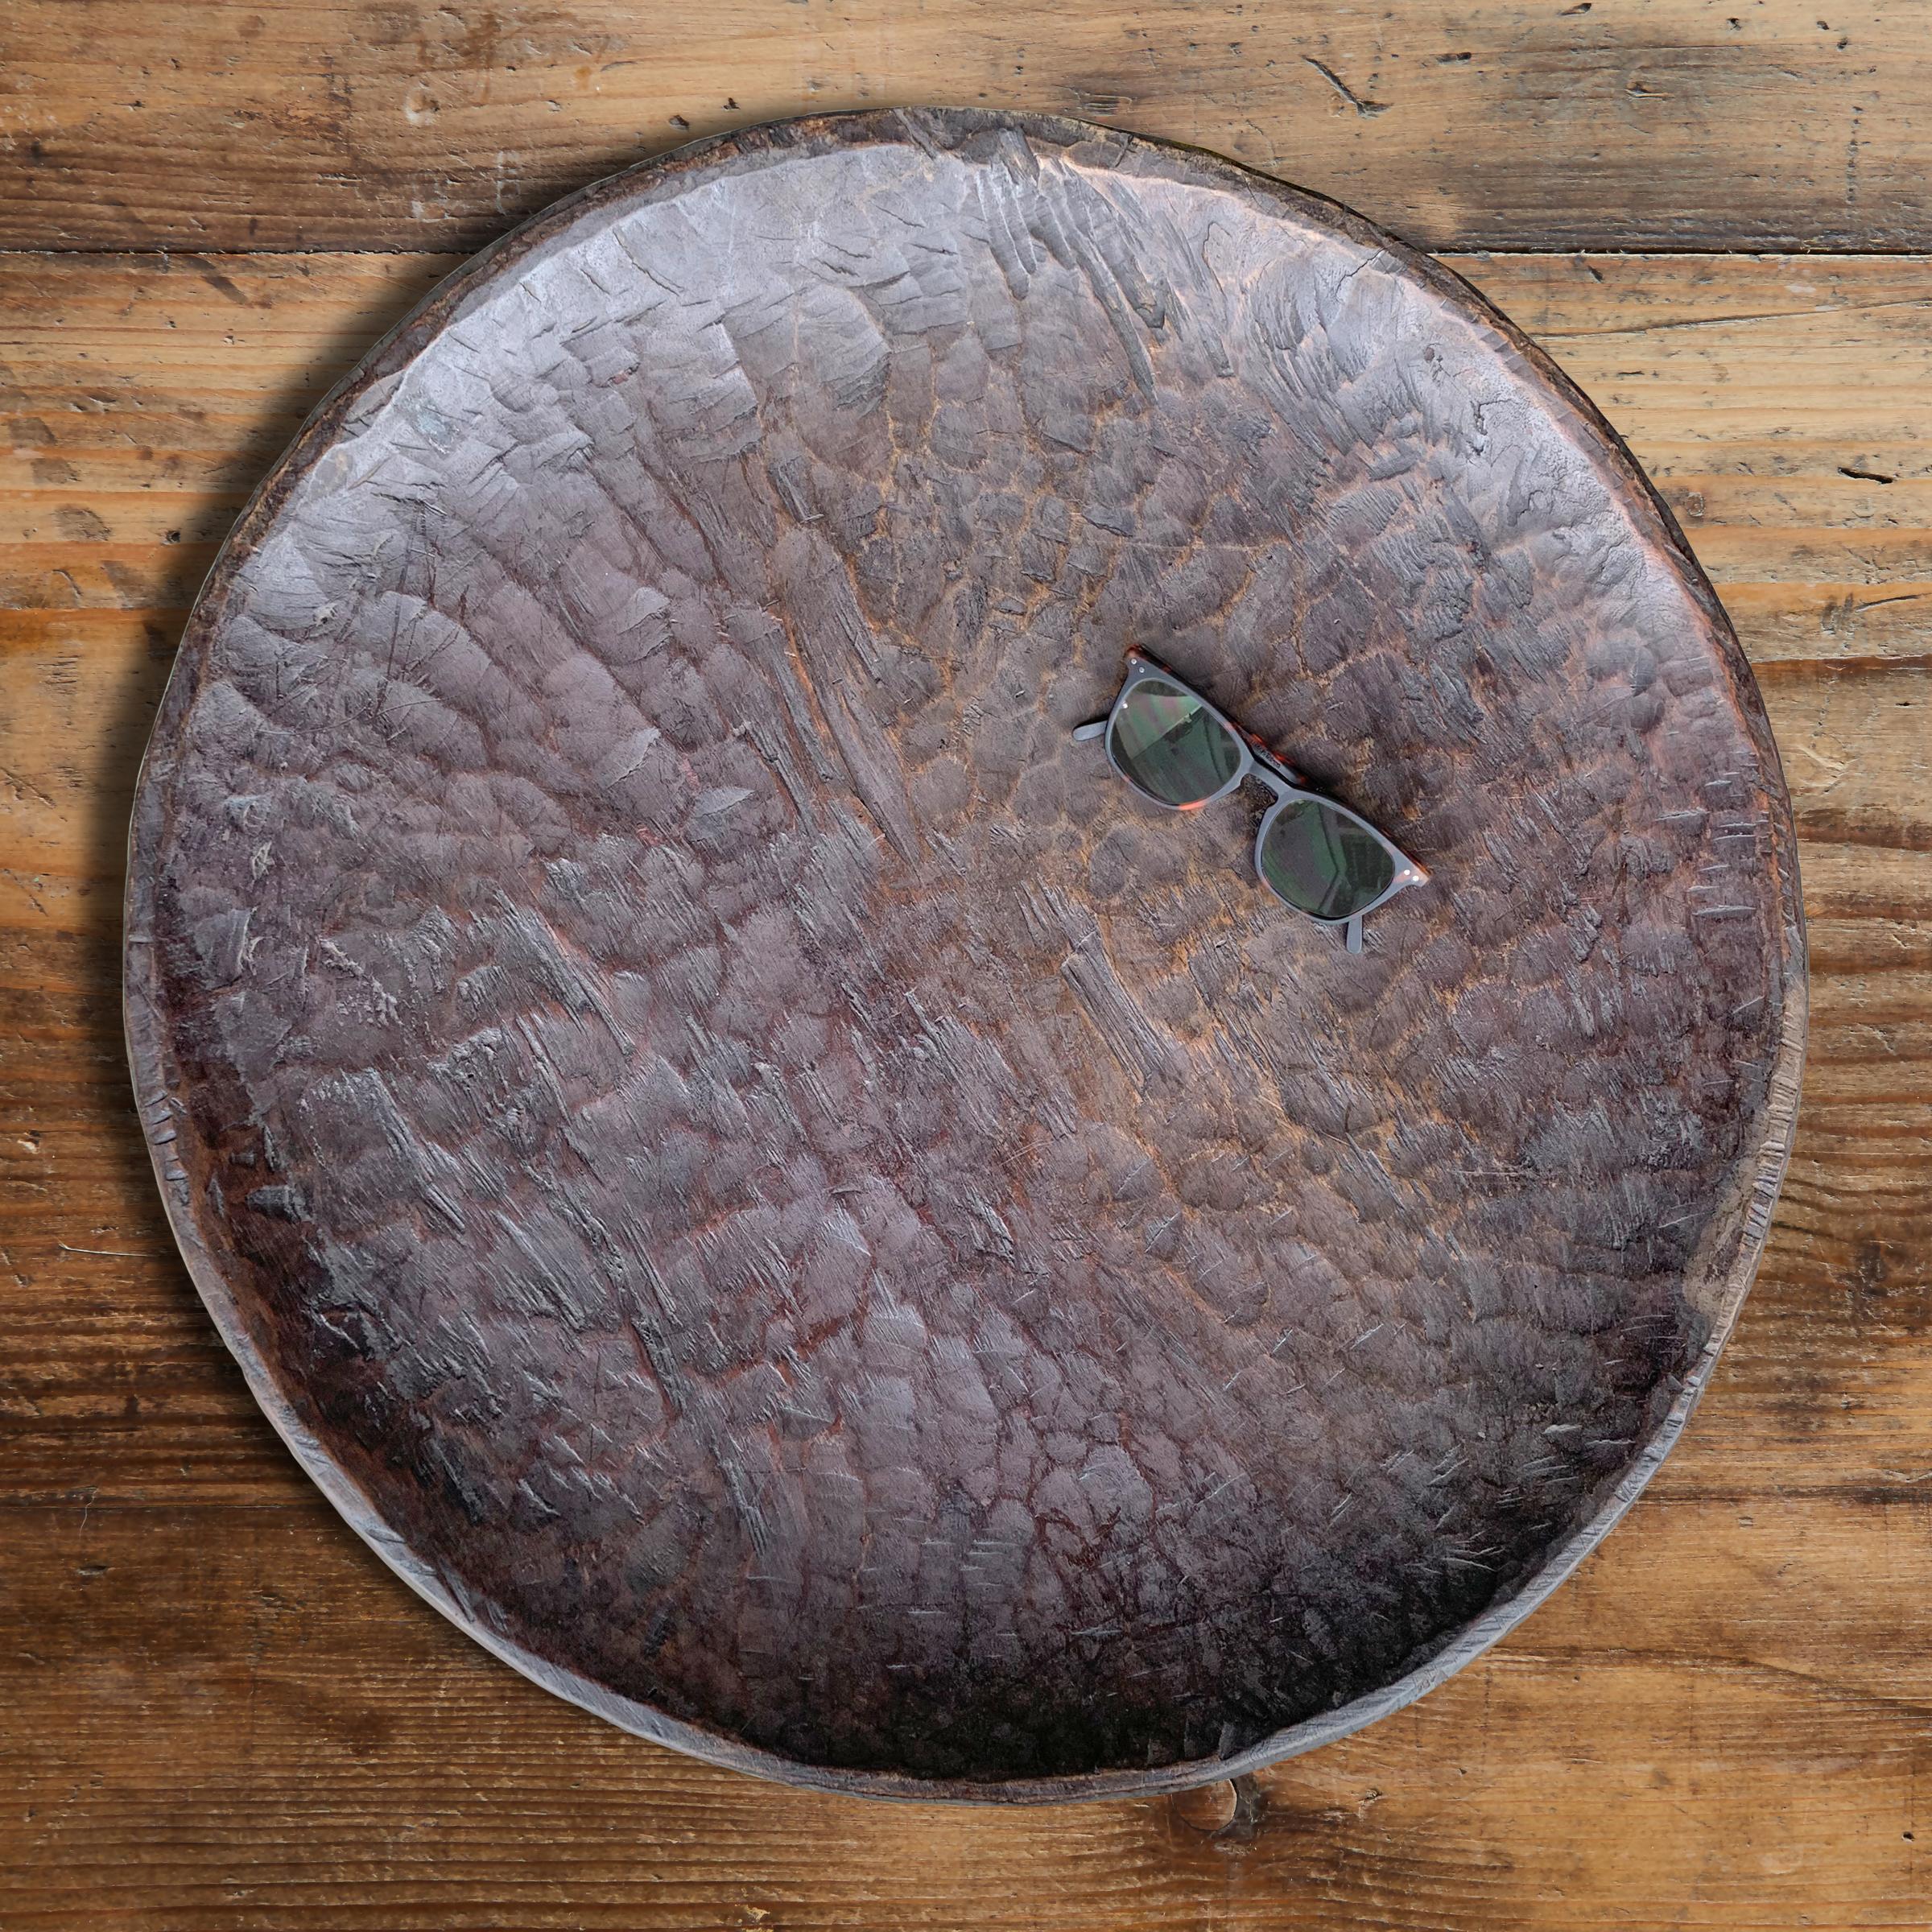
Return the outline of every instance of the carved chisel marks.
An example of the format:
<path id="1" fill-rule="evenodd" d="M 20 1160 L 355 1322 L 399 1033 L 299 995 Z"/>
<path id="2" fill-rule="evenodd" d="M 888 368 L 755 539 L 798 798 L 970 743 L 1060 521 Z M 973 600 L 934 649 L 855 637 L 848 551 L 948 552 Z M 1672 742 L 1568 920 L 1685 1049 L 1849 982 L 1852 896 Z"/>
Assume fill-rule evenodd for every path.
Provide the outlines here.
<path id="1" fill-rule="evenodd" d="M 1028 923 L 1037 932 L 1058 931 L 1067 948 L 1059 970 L 1110 1053 L 1140 1084 L 1145 1085 L 1182 1071 L 1185 1053 L 1156 1026 L 1116 973 L 1096 921 L 1090 910 L 1051 888 L 1029 887 L 1026 894 Z"/>
<path id="2" fill-rule="evenodd" d="M 801 687 L 811 698 L 820 730 L 843 760 L 857 797 L 893 849 L 903 861 L 917 861 L 920 844 L 896 750 L 873 713 L 869 692 L 854 682 L 855 667 L 876 681 L 881 674 L 878 647 L 856 605 L 845 564 L 829 546 L 808 531 L 793 530 L 781 539 L 773 560 L 773 578 L 787 597 L 786 631 Z"/>

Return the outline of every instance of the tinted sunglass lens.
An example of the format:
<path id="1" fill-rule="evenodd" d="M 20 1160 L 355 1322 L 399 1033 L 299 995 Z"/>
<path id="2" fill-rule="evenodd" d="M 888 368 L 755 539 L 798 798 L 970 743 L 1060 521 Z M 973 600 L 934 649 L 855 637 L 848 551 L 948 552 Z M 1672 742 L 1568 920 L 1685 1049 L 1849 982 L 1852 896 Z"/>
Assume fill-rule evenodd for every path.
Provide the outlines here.
<path id="1" fill-rule="evenodd" d="M 1137 787 L 1161 803 L 1179 807 L 1203 803 L 1220 791 L 1234 775 L 1240 765 L 1241 747 L 1233 733 L 1196 696 L 1159 678 L 1148 677 L 1136 683 L 1116 710 L 1110 729 L 1111 752 L 1120 770 Z"/>
<path id="2" fill-rule="evenodd" d="M 1290 905 L 1319 919 L 1344 921 L 1365 910 L 1386 891 L 1395 877 L 1395 860 L 1381 840 L 1352 819 L 1317 801 L 1302 799 L 1288 802 L 1271 819 L 1257 852 L 1257 865 L 1265 883 Z"/>

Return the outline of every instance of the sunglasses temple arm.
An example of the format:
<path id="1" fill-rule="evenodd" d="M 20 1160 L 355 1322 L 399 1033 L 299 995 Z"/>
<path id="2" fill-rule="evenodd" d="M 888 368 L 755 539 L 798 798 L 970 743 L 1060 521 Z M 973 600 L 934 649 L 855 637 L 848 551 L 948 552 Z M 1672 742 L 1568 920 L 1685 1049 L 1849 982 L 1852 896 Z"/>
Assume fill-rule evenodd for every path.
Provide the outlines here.
<path id="1" fill-rule="evenodd" d="M 1345 950 L 1351 954 L 1360 954 L 1363 949 L 1363 919 L 1359 915 L 1348 920 L 1345 933 Z"/>

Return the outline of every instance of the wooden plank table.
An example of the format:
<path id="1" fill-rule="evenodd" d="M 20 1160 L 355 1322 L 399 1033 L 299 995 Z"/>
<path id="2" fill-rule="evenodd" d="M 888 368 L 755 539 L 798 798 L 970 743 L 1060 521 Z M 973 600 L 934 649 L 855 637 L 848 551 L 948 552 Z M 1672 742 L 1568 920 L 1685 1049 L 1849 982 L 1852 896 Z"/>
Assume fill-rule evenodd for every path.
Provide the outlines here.
<path id="1" fill-rule="evenodd" d="M 1419 0 L 1399 11 L 1274 4 L 730 0 L 542 8 L 18 0 L 0 18 L 0 1925 L 12 1927 L 1375 1927 L 1923 1926 L 1931 1922 L 1932 1557 L 1932 72 L 1917 10 L 1817 0 Z M 129 1108 L 117 987 L 122 846 L 134 768 L 193 590 L 246 494 L 321 391 L 464 252 L 569 187 L 695 133 L 795 112 L 926 98 L 1065 110 L 1215 147 L 1340 198 L 1447 258 L 1536 336 L 1612 418 L 1675 507 L 1756 662 L 1793 787 L 1810 923 L 1814 1017 L 1798 1146 L 1761 1282 L 1686 1440 L 1623 1528 L 1515 1637 L 1435 1695 L 1355 1738 L 1217 1796 L 1013 1814 L 887 1806 L 764 1787 L 621 1736 L 495 1665 L 384 1572 L 299 1477 L 248 1400 L 175 1259 Z"/>

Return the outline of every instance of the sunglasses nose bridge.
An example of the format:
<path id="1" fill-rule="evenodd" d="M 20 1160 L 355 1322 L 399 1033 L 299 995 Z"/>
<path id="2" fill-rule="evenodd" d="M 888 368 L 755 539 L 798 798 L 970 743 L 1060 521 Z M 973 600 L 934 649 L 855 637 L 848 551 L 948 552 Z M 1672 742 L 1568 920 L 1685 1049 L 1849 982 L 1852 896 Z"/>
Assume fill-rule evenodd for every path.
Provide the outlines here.
<path id="1" fill-rule="evenodd" d="M 1236 725 L 1236 729 L 1250 752 L 1252 767 L 1254 773 L 1265 774 L 1264 782 L 1272 780 L 1299 790 L 1302 783 L 1300 775 L 1275 755 L 1259 735 Z"/>

